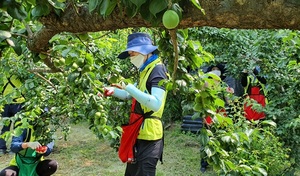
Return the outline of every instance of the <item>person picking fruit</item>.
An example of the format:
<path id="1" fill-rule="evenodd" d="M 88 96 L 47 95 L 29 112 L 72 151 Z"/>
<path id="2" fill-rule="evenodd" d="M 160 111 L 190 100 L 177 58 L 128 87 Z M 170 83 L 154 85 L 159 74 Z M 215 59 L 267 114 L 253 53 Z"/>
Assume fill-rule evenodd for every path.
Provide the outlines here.
<path id="1" fill-rule="evenodd" d="M 104 87 L 104 96 L 114 96 L 123 99 L 127 99 L 132 98 L 132 103 L 129 124 L 122 126 L 123 132 L 121 138 L 119 150 L 119 157 L 122 162 L 127 163 L 125 174 L 125 176 L 131 176 L 142 175 L 155 176 L 158 160 L 162 161 L 163 145 L 163 127 L 161 119 L 164 109 L 167 93 L 164 87 L 159 83 L 163 80 L 168 79 L 168 74 L 165 66 L 162 62 L 158 55 L 158 47 L 153 45 L 150 36 L 145 33 L 133 33 L 128 36 L 127 49 L 117 56 L 122 59 L 130 58 L 130 62 L 139 70 L 139 82 L 135 85 L 131 84 L 127 84 L 123 82 L 119 84 L 113 84 L 109 87 Z"/>
<path id="2" fill-rule="evenodd" d="M 10 160 L 9 166 L 5 168 L 0 172 L 0 176 L 49 176 L 55 173 L 59 164 L 55 160 L 47 159 L 43 158 L 47 156 L 52 152 L 54 145 L 53 141 L 48 144 L 44 146 L 39 143 L 39 142 L 35 140 L 34 132 L 34 128 L 28 128 L 23 130 L 22 134 L 19 136 L 13 136 L 11 144 L 11 151 L 15 153 L 15 155 L 11 161 Z"/>

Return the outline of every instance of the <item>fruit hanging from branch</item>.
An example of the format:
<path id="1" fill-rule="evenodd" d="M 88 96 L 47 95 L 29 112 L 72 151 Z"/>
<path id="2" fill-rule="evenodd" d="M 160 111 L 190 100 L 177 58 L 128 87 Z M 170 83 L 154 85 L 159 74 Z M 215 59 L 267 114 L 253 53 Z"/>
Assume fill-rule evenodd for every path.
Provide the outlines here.
<path id="1" fill-rule="evenodd" d="M 176 78 L 175 77 L 178 65 L 178 60 L 179 56 L 178 55 L 178 44 L 176 31 L 177 31 L 176 27 L 177 27 L 182 17 L 182 10 L 180 6 L 176 3 L 172 4 L 173 3 L 169 3 L 169 10 L 165 11 L 165 12 L 163 15 L 162 20 L 164 27 L 168 29 L 170 34 L 174 50 L 174 69 L 172 75 L 172 79 L 174 84 Z"/>
<path id="2" fill-rule="evenodd" d="M 168 29 L 173 29 L 177 27 L 179 23 L 179 15 L 173 10 L 167 10 L 163 15 L 162 21 L 165 28 L 166 27 Z"/>

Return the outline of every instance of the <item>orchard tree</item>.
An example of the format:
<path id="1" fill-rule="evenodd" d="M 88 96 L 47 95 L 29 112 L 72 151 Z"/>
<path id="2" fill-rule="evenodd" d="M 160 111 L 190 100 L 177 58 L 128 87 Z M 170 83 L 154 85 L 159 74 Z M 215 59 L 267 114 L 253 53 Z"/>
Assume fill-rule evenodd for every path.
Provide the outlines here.
<path id="1" fill-rule="evenodd" d="M 127 121 L 128 115 L 127 111 L 130 102 L 117 103 L 109 98 L 105 98 L 97 95 L 102 90 L 103 86 L 123 80 L 130 82 L 134 80 L 135 71 L 127 62 L 116 60 L 116 56 L 125 46 L 128 34 L 134 31 L 145 31 L 151 33 L 172 76 L 172 81 L 165 83 L 175 100 L 171 106 L 176 107 L 181 97 L 195 102 L 194 110 L 200 113 L 216 109 L 215 105 L 222 105 L 221 101 L 216 101 L 217 91 L 199 91 L 208 80 L 198 68 L 204 64 L 213 60 L 214 56 L 205 50 L 198 40 L 189 40 L 195 36 L 187 28 L 209 26 L 221 28 L 252 29 L 283 29 L 300 30 L 300 3 L 295 0 L 274 1 L 262 0 L 258 3 L 254 0 L 189 0 L 101 0 L 1 0 L 0 5 L 0 35 L 1 77 L 5 75 L 16 74 L 25 82 L 21 89 L 26 95 L 25 109 L 16 116 L 14 120 L 21 119 L 22 127 L 27 127 L 34 122 L 38 125 L 37 133 L 42 134 L 44 143 L 51 140 L 53 134 L 57 128 L 61 128 L 66 135 L 69 131 L 69 122 L 75 122 L 88 121 L 91 130 L 99 137 L 104 137 L 118 141 L 120 130 L 119 125 Z M 250 160 L 252 164 L 258 164 L 254 167 L 246 167 L 247 163 L 236 163 L 246 153 L 238 153 L 236 158 L 222 159 L 226 154 L 221 145 L 215 145 L 218 154 L 211 156 L 213 150 L 206 150 L 206 154 L 213 159 L 216 170 L 220 169 L 226 173 L 228 168 L 240 173 L 246 174 L 256 172 L 264 174 L 267 169 L 263 164 Z M 9 103 L 10 97 L 1 97 L 1 105 Z M 18 136 L 19 128 L 6 135 L 6 140 L 13 134 Z M 222 120 L 228 121 L 229 127 L 234 127 L 232 122 L 218 116 Z M 251 139 L 248 139 L 237 144 L 244 145 Z M 252 130 L 247 128 L 240 136 Z M 191 75 L 189 71 L 196 71 L 197 75 Z M 44 113 L 44 108 L 49 108 L 50 112 Z M 232 144 L 224 144 L 224 146 L 230 148 Z M 292 36 L 299 48 L 299 42 Z M 271 137 L 270 142 L 278 140 Z M 236 63 L 236 67 L 245 63 Z M 258 131 L 254 137 L 260 136 Z M 201 144 L 208 144 L 207 140 Z M 266 144 L 259 143 L 259 147 Z M 206 139 L 212 136 L 208 134 Z"/>
<path id="2" fill-rule="evenodd" d="M 26 26 L 28 26 L 26 34 L 28 47 L 31 51 L 39 53 L 48 49 L 48 42 L 54 35 L 63 32 L 79 33 L 103 31 L 121 29 L 131 27 L 141 27 L 162 26 L 162 16 L 165 11 L 169 9 L 175 10 L 182 18 L 178 28 L 184 28 L 206 26 L 210 26 L 222 28 L 255 29 L 299 29 L 300 20 L 298 16 L 300 12 L 300 3 L 295 0 L 273 1 L 263 0 L 258 3 L 254 0 L 237 0 L 211 1 L 205 0 L 201 1 L 195 0 L 176 0 L 178 1 L 166 0 L 139 1 L 133 0 L 124 1 L 112 0 L 91 0 L 87 1 L 63 0 L 55 0 L 51 1 L 44 0 L 40 1 L 30 0 L 25 1 L 3 0 L 0 5 L 3 10 L 8 12 L 11 17 L 20 21 Z M 4 24 L 1 29 L 5 31 L 10 29 L 13 20 L 7 20 L 4 13 L 2 16 Z M 37 29 L 30 29 L 29 22 L 36 20 L 42 24 L 41 28 Z M 34 30 L 34 34 L 30 32 Z"/>

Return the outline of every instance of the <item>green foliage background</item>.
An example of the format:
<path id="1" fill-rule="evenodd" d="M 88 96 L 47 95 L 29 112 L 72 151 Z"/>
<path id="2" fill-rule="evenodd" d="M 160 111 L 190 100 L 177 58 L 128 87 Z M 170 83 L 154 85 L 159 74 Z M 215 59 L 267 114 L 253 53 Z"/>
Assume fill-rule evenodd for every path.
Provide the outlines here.
<path id="1" fill-rule="evenodd" d="M 98 137 L 110 140 L 113 147 L 117 148 L 120 135 L 120 125 L 127 122 L 130 102 L 118 102 L 113 98 L 106 98 L 96 95 L 103 91 L 103 87 L 124 79 L 129 82 L 134 82 L 137 72 L 127 60 L 120 61 L 116 57 L 126 46 L 127 35 L 135 31 L 142 31 L 150 33 L 159 47 L 161 57 L 168 67 L 171 74 L 177 69 L 175 79 L 165 83 L 169 91 L 167 104 L 163 119 L 166 124 L 181 120 L 182 116 L 186 113 L 193 113 L 197 116 L 214 115 L 216 123 L 210 128 L 202 130 L 200 135 L 202 148 L 201 156 L 205 157 L 219 174 L 252 174 L 263 175 L 274 172 L 281 174 L 291 172 L 299 166 L 300 156 L 299 136 L 300 132 L 300 101 L 300 68 L 299 64 L 300 46 L 299 31 L 283 30 L 240 30 L 220 29 L 205 27 L 201 28 L 181 29 L 176 31 L 179 54 L 179 64 L 174 66 L 174 50 L 169 31 L 161 28 L 143 28 L 75 34 L 66 32 L 55 35 L 49 42 L 50 52 L 37 53 L 31 52 L 26 46 L 28 32 L 26 28 L 30 24 L 32 32 L 36 32 L 43 27 L 38 22 L 39 17 L 46 15 L 53 11 L 59 16 L 60 12 L 66 8 L 67 3 L 87 5 L 91 12 L 97 12 L 104 17 L 108 16 L 115 8 L 127 7 L 126 13 L 133 16 L 139 13 L 155 26 L 168 5 L 166 1 L 122 1 L 121 6 L 115 1 L 102 0 L 95 1 L 49 1 L 5 1 L 0 2 L 0 58 L 0 71 L 1 77 L 13 74 L 18 75 L 23 82 L 20 92 L 25 92 L 26 102 L 24 110 L 11 120 L 21 120 L 22 125 L 3 136 L 8 139 L 13 135 L 19 135 L 21 128 L 37 125 L 37 133 L 44 135 L 39 139 L 45 143 L 52 140 L 54 132 L 61 128 L 67 140 L 70 123 L 88 122 L 90 130 Z M 206 65 L 225 61 L 228 73 L 238 79 L 243 69 L 251 70 L 254 66 L 259 65 L 268 82 L 267 88 L 269 103 L 264 110 L 267 115 L 266 121 L 252 123 L 245 121 L 239 103 L 234 108 L 234 114 L 228 118 L 214 112 L 225 104 L 218 97 L 218 90 L 223 91 L 221 87 L 217 89 L 203 89 L 205 82 L 209 82 L 208 75 L 203 73 L 201 68 Z M 0 96 L 1 110 L 4 104 L 11 103 L 13 95 Z M 46 58 L 50 59 L 58 71 L 54 72 L 47 67 L 44 62 Z M 41 118 L 45 107 L 49 108 L 49 112 Z M 1 124 L 7 123 L 6 118 L 1 118 Z M 199 1 L 192 1 L 200 9 Z M 0 88 L 4 83 L 0 78 Z M 282 167 L 278 167 L 279 162 Z"/>

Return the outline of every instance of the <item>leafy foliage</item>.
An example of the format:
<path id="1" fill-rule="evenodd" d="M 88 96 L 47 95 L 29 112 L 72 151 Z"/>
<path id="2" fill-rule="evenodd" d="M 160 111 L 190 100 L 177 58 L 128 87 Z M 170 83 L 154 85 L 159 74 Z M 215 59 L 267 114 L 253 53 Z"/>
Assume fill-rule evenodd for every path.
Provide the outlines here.
<path id="1" fill-rule="evenodd" d="M 186 113 L 196 112 L 195 116 L 204 117 L 208 114 L 215 116 L 215 125 L 209 129 L 202 129 L 200 142 L 203 146 L 202 156 L 207 158 L 212 166 L 222 174 L 250 174 L 283 173 L 290 165 L 299 163 L 299 106 L 300 102 L 299 91 L 299 53 L 300 49 L 299 31 L 279 30 L 237 30 L 206 28 L 181 29 L 175 32 L 178 44 L 178 66 L 174 61 L 174 42 L 171 38 L 170 31 L 163 29 L 131 29 L 101 32 L 72 34 L 67 32 L 58 34 L 49 40 L 49 47 L 47 51 L 40 53 L 32 53 L 26 46 L 28 38 L 32 32 L 38 32 L 43 26 L 37 21 L 44 16 L 54 14 L 59 18 L 61 13 L 69 7 L 76 8 L 82 6 L 88 8 L 90 13 L 96 13 L 105 18 L 116 11 L 131 17 L 139 14 L 154 26 L 160 22 L 164 11 L 168 9 L 175 10 L 181 16 L 180 4 L 185 1 L 163 1 L 159 0 L 147 1 L 128 0 L 118 1 L 105 0 L 73 1 L 56 0 L 26 1 L 5 0 L 0 2 L 0 35 L 1 77 L 13 74 L 17 75 L 24 83 L 18 93 L 25 92 L 26 98 L 25 108 L 13 120 L 21 122 L 21 126 L 13 131 L 7 134 L 6 139 L 13 135 L 19 135 L 20 129 L 35 126 L 38 134 L 43 134 L 40 140 L 44 143 L 51 141 L 56 130 L 60 127 L 67 138 L 69 131 L 69 124 L 87 121 L 91 130 L 97 137 L 112 140 L 112 146 L 117 148 L 120 131 L 119 125 L 127 121 L 129 102 L 115 102 L 113 98 L 106 98 L 96 95 L 102 92 L 102 87 L 125 79 L 130 82 L 134 82 L 136 70 L 132 69 L 128 62 L 116 60 L 116 54 L 124 48 L 127 35 L 133 31 L 146 31 L 152 35 L 161 52 L 160 56 L 167 66 L 170 73 L 176 72 L 175 79 L 166 83 L 166 87 L 169 92 L 164 120 L 168 122 L 179 119 Z M 231 107 L 233 112 L 229 118 L 216 113 L 217 108 L 224 107 L 224 101 L 219 98 L 219 92 L 225 91 L 220 87 L 205 88 L 205 83 L 209 82 L 208 75 L 203 73 L 202 67 L 215 62 L 226 62 L 227 73 L 238 79 L 243 69 L 251 70 L 258 65 L 262 68 L 261 74 L 269 78 L 267 87 L 269 103 L 265 110 L 268 119 L 276 122 L 277 127 L 261 125 L 269 121 L 253 124 L 244 120 L 240 103 L 238 99 L 235 106 Z M 0 96 L 1 108 L 12 100 L 12 94 L 5 97 Z M 191 0 L 193 4 L 200 9 L 202 8 L 197 0 Z M 288 157 L 287 153 L 296 159 L 295 163 Z M 269 155 L 271 151 L 277 153 L 275 157 Z M 49 108 L 49 112 L 45 113 L 45 108 Z M 0 79 L 0 85 L 5 84 Z M 282 143 L 286 149 L 282 150 Z M 280 162 L 280 167 L 275 167 Z M 1 119 L 1 123 L 7 123 Z"/>
<path id="2" fill-rule="evenodd" d="M 286 147 L 293 148 L 290 152 L 297 161 L 299 160 L 299 148 L 298 141 L 299 135 L 296 134 L 299 127 L 298 123 L 294 122 L 299 120 L 299 78 L 299 31 L 281 30 L 235 30 L 208 28 L 203 28 L 198 30 L 192 29 L 190 30 L 194 33 L 193 37 L 200 40 L 205 49 L 210 52 L 215 56 L 217 62 L 222 62 L 226 63 L 228 75 L 234 76 L 235 78 L 239 78 L 243 69 L 251 70 L 255 66 L 260 66 L 261 70 L 260 74 L 267 78 L 267 83 L 266 90 L 269 103 L 264 111 L 267 113 L 267 119 L 275 121 L 277 123 L 277 127 L 275 131 L 280 138 L 284 143 Z"/>

